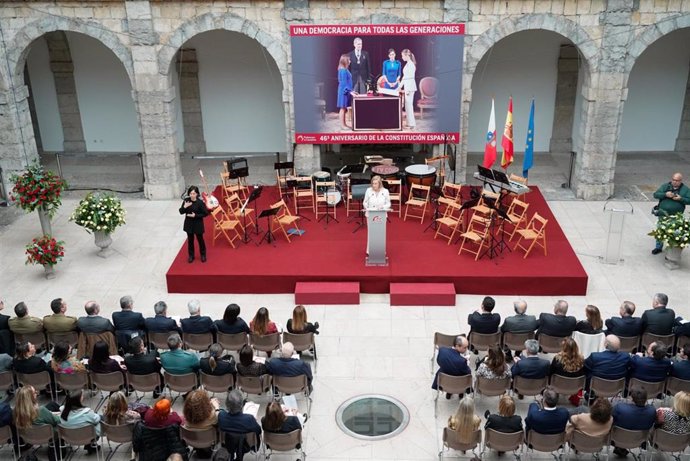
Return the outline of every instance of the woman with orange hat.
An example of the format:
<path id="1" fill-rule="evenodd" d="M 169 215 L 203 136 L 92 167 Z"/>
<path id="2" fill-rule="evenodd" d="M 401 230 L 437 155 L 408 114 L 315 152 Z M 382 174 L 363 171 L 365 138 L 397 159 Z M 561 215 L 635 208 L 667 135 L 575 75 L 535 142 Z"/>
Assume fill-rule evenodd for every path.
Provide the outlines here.
<path id="1" fill-rule="evenodd" d="M 184 425 L 184 419 L 174 411 L 171 411 L 171 404 L 170 400 L 164 398 L 156 402 L 144 415 L 144 422 L 147 427 L 154 428 L 161 428 L 176 424 L 180 425 Z"/>

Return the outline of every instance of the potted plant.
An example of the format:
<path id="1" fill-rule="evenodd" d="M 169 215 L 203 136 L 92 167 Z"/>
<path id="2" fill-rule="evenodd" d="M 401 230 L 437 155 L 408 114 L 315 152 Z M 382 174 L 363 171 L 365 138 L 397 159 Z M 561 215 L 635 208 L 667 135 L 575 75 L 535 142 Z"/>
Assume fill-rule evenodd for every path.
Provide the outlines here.
<path id="1" fill-rule="evenodd" d="M 120 226 L 125 224 L 125 210 L 120 199 L 111 193 L 99 192 L 91 192 L 83 199 L 79 203 L 70 219 L 90 233 L 93 232 L 95 237 L 95 244 L 101 249 L 97 255 L 106 258 L 109 254 L 109 247 L 112 242 L 111 234 Z"/>
<path id="2" fill-rule="evenodd" d="M 11 199 L 16 202 L 19 207 L 26 211 L 31 212 L 35 210 L 38 212 L 43 234 L 52 235 L 50 220 L 54 215 L 61 204 L 61 194 L 67 187 L 67 182 L 51 171 L 47 171 L 35 160 L 22 175 L 12 175 L 10 179 L 14 184 L 11 194 Z"/>
<path id="3" fill-rule="evenodd" d="M 685 217 L 682 213 L 678 213 L 658 218 L 657 227 L 648 234 L 649 235 L 662 242 L 667 246 L 667 251 L 665 257 L 665 263 L 666 267 L 672 270 L 677 269 L 680 265 L 682 250 L 690 244 L 690 220 Z"/>
<path id="4" fill-rule="evenodd" d="M 40 238 L 34 238 L 31 243 L 26 246 L 25 250 L 27 257 L 25 264 L 38 264 L 43 266 L 46 278 L 51 279 L 55 277 L 54 267 L 64 256 L 64 241 L 58 241 L 49 235 L 45 235 Z"/>

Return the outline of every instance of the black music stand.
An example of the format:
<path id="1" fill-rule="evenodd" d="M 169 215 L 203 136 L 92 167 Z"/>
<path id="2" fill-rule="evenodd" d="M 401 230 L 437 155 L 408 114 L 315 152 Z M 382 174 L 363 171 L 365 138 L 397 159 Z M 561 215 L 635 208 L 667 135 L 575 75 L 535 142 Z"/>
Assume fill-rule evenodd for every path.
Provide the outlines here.
<path id="1" fill-rule="evenodd" d="M 294 162 L 274 162 L 274 170 L 276 170 L 279 178 L 286 176 L 287 171 L 292 170 L 294 171 Z M 281 193 L 281 197 L 284 196 L 287 198 L 288 192 L 287 181 L 285 187 L 286 188 L 281 187 L 280 180 L 278 178 L 278 185 Z"/>
<path id="2" fill-rule="evenodd" d="M 272 230 L 272 217 L 278 214 L 279 208 L 269 208 L 262 211 L 258 218 L 266 218 L 267 220 L 268 229 L 265 234 L 262 238 L 257 244 L 257 246 L 261 245 L 264 240 L 268 243 L 274 245 L 275 237 L 273 237 Z"/>
<path id="3" fill-rule="evenodd" d="M 477 258 L 480 259 L 488 253 L 489 259 L 493 259 L 505 248 L 509 249 L 504 239 L 499 241 L 495 236 L 497 216 L 504 220 L 511 221 L 505 211 L 501 210 L 498 205 L 501 201 L 497 201 L 495 205 L 488 205 L 494 212 L 491 214 L 489 226 L 489 232 L 491 240 L 489 245 L 485 251 Z M 502 249 L 502 245 L 506 246 Z"/>
<path id="4" fill-rule="evenodd" d="M 252 240 L 247 231 L 246 212 L 245 213 L 246 208 L 250 202 L 254 201 L 260 196 L 262 191 L 262 187 L 260 186 L 254 188 L 246 200 L 243 204 L 240 210 L 243 220 L 243 231 L 244 229 L 243 242 L 246 244 Z M 259 225 L 258 216 L 255 225 L 257 235 L 259 231 Z"/>
<path id="5" fill-rule="evenodd" d="M 361 194 L 358 193 L 356 199 L 352 187 L 352 183 L 350 183 L 350 193 L 352 196 L 352 200 L 356 201 L 360 203 L 358 210 L 357 215 L 352 217 L 348 219 L 348 223 L 357 220 L 355 228 L 352 232 L 353 233 L 357 232 L 360 228 L 364 226 L 365 218 L 365 214 L 363 204 L 365 193 Z"/>
<path id="6" fill-rule="evenodd" d="M 430 195 L 435 194 L 436 196 L 435 198 L 431 197 L 431 200 L 434 206 L 434 212 L 431 223 L 427 226 L 423 232 L 425 232 L 430 228 L 434 230 L 438 229 L 438 224 L 436 220 L 440 218 L 440 211 L 439 198 L 444 196 L 443 192 L 441 187 L 436 186 L 431 186 Z"/>
<path id="7" fill-rule="evenodd" d="M 296 195 L 299 190 L 299 186 L 298 183 L 300 182 L 295 179 L 290 179 L 286 181 L 286 186 L 289 190 L 289 188 L 293 188 L 293 195 L 295 198 L 295 204 L 296 216 L 298 216 L 302 219 L 309 221 L 311 221 L 309 218 L 301 214 L 300 211 L 299 201 Z M 310 190 L 312 185 L 310 180 Z M 313 189 L 311 193 L 314 193 Z"/>
<path id="8" fill-rule="evenodd" d="M 331 206 L 328 200 L 328 195 L 329 191 L 327 189 L 324 194 L 325 201 L 326 207 L 326 211 L 325 215 L 319 218 L 317 222 L 321 222 L 325 217 L 325 226 L 327 227 L 330 221 L 332 220 L 338 223 L 340 222 L 335 216 L 336 212 L 337 202 Z M 333 211 L 333 216 L 330 215 L 331 207 Z M 318 201 L 317 204 L 318 207 Z M 318 196 L 318 192 L 317 193 Z"/>

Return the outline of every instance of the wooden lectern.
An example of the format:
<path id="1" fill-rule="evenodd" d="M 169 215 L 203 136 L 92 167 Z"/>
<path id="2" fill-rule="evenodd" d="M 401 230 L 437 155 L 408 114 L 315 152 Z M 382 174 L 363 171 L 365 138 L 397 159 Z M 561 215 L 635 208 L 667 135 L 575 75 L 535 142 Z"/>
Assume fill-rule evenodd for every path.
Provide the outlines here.
<path id="1" fill-rule="evenodd" d="M 387 215 L 389 210 L 373 209 L 367 209 L 368 245 L 368 255 L 365 264 L 368 266 L 388 266 L 388 258 L 386 252 L 386 233 Z"/>

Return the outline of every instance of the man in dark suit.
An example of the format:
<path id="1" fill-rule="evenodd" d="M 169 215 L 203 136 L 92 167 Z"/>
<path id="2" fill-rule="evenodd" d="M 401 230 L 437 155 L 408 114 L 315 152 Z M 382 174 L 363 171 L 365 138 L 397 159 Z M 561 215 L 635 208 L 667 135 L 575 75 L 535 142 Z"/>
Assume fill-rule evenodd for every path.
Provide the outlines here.
<path id="1" fill-rule="evenodd" d="M 642 316 L 642 326 L 643 332 L 658 335 L 668 335 L 672 334 L 675 323 L 676 316 L 674 311 L 666 307 L 668 302 L 668 295 L 661 293 L 656 293 L 653 298 L 652 303 L 652 309 L 645 311 Z"/>
<path id="2" fill-rule="evenodd" d="M 180 334 L 183 333 L 173 318 L 167 317 L 167 304 L 163 301 L 159 301 L 154 306 L 155 317 L 145 319 L 145 327 L 148 332 L 167 332 L 174 331 Z"/>
<path id="3" fill-rule="evenodd" d="M 642 334 L 642 319 L 640 318 L 633 317 L 636 308 L 635 304 L 629 301 L 624 301 L 621 305 L 619 311 L 620 317 L 613 317 L 605 320 L 606 330 L 606 335 L 611 334 L 620 337 L 634 337 Z"/>
<path id="4" fill-rule="evenodd" d="M 136 336 L 145 337 L 145 322 L 142 314 L 138 312 L 133 312 L 133 300 L 131 296 L 123 296 L 120 299 L 121 312 L 112 312 L 112 318 L 115 329 L 118 346 L 124 350 L 129 344 L 132 337 Z"/>
<path id="5" fill-rule="evenodd" d="M 525 419 L 525 428 L 528 433 L 531 430 L 540 434 L 558 434 L 564 432 L 570 415 L 566 408 L 557 407 L 559 396 L 557 392 L 549 386 L 544 390 L 541 404 L 535 402 L 530 404 L 527 415 Z"/>
<path id="6" fill-rule="evenodd" d="M 470 327 L 470 334 L 473 332 L 484 334 L 490 334 L 498 332 L 501 318 L 499 314 L 492 313 L 495 306 L 495 300 L 490 297 L 485 297 L 482 302 L 481 307 L 468 316 L 468 323 Z"/>
<path id="7" fill-rule="evenodd" d="M 672 365 L 670 360 L 666 356 L 667 346 L 660 342 L 654 342 L 649 345 L 647 351 L 647 355 L 643 357 L 641 353 L 632 356 L 630 364 L 630 377 L 649 382 L 658 382 L 665 381 L 671 370 Z"/>
<path id="8" fill-rule="evenodd" d="M 504 332 L 519 333 L 532 332 L 536 330 L 539 325 L 535 316 L 526 314 L 527 304 L 524 300 L 514 301 L 514 311 L 516 315 L 505 318 L 503 325 L 501 327 L 501 331 Z"/>
<path id="9" fill-rule="evenodd" d="M 86 317 L 80 317 L 77 321 L 77 327 L 81 332 L 89 334 L 97 334 L 107 332 L 114 332 L 114 327 L 110 321 L 110 320 L 99 315 L 100 311 L 100 305 L 94 301 L 88 301 L 84 308 L 87 315 Z"/>
<path id="10" fill-rule="evenodd" d="M 222 409 L 219 411 L 217 427 L 224 433 L 229 433 L 234 435 L 245 434 L 252 432 L 256 434 L 257 441 L 260 445 L 260 438 L 262 430 L 260 426 L 253 415 L 243 413 L 244 399 L 241 390 L 234 389 L 228 393 L 226 401 L 227 411 Z M 234 453 L 233 448 L 228 449 Z"/>
<path id="11" fill-rule="evenodd" d="M 358 37 L 353 41 L 354 49 L 349 53 L 350 61 L 350 70 L 352 77 L 353 87 L 351 91 L 362 94 L 366 94 L 368 89 L 367 86 L 367 81 L 369 80 L 371 72 L 371 66 L 368 52 L 364 51 L 362 48 L 362 39 Z"/>
<path id="12" fill-rule="evenodd" d="M 190 314 L 190 317 L 185 319 L 181 319 L 182 329 L 184 333 L 198 334 L 210 332 L 214 333 L 215 337 L 215 326 L 212 319 L 209 316 L 200 316 L 200 302 L 195 299 L 188 302 L 188 310 Z"/>
<path id="13" fill-rule="evenodd" d="M 614 335 L 608 335 L 605 340 L 605 350 L 600 352 L 593 352 L 585 361 L 585 368 L 589 379 L 594 376 L 610 380 L 615 380 L 626 377 L 630 361 L 630 355 L 625 352 L 620 352 L 620 341 L 618 337 Z"/>
<path id="14" fill-rule="evenodd" d="M 690 362 L 689 358 L 690 354 L 690 344 L 680 345 L 678 356 L 672 363 L 671 376 L 681 379 L 686 380 L 690 380 Z"/>
<path id="15" fill-rule="evenodd" d="M 10 317 L 4 314 L 0 314 L 0 353 L 4 353 L 10 355 L 10 356 L 14 355 L 14 340 L 13 335 L 9 328 L 9 321 Z M 4 302 L 0 299 L 0 311 L 4 310 Z"/>
<path id="16" fill-rule="evenodd" d="M 285 342 L 281 348 L 280 353 L 280 357 L 273 358 L 265 363 L 269 373 L 274 376 L 296 377 L 294 376 L 306 375 L 310 393 L 312 389 L 312 381 L 313 377 L 311 368 L 309 364 L 300 359 L 292 358 L 294 351 L 294 345 L 290 342 Z"/>
<path id="17" fill-rule="evenodd" d="M 570 336 L 575 329 L 577 321 L 576 321 L 575 317 L 567 316 L 568 304 L 565 300 L 558 300 L 554 307 L 554 314 L 544 313 L 540 314 L 538 322 L 537 338 L 541 334 L 557 337 L 565 337 Z"/>
<path id="18" fill-rule="evenodd" d="M 520 357 L 514 357 L 514 363 L 511 368 L 511 372 L 513 377 L 519 376 L 530 379 L 540 379 L 548 376 L 550 368 L 550 363 L 548 360 L 538 357 L 539 349 L 539 344 L 537 340 L 530 339 L 530 340 L 525 341 L 525 349 Z"/>
<path id="19" fill-rule="evenodd" d="M 469 344 L 467 339 L 463 336 L 457 336 L 454 340 L 453 348 L 445 347 L 441 347 L 438 352 L 437 361 L 439 368 L 432 383 L 432 389 L 438 390 L 438 377 L 440 372 L 452 376 L 463 376 L 471 374 L 471 369 L 470 369 L 465 356 Z M 451 394 L 446 393 L 446 398 L 451 399 Z"/>
<path id="20" fill-rule="evenodd" d="M 631 431 L 645 431 L 650 430 L 655 423 L 656 417 L 656 408 L 652 405 L 647 405 L 648 394 L 646 390 L 642 388 L 634 388 L 629 392 L 633 403 L 621 402 L 615 405 L 612 412 L 613 421 L 613 425 Z M 626 457 L 629 451 L 622 448 L 616 447 L 613 452 L 620 457 Z"/>
<path id="21" fill-rule="evenodd" d="M 143 337 L 138 336 L 131 339 L 129 344 L 129 348 L 132 354 L 126 355 L 124 359 L 127 370 L 131 375 L 145 375 L 153 373 L 158 373 L 160 378 L 161 387 L 154 392 L 154 399 L 159 396 L 159 389 L 162 389 L 163 381 L 162 375 L 160 375 L 161 365 L 156 352 L 147 353 Z"/>

